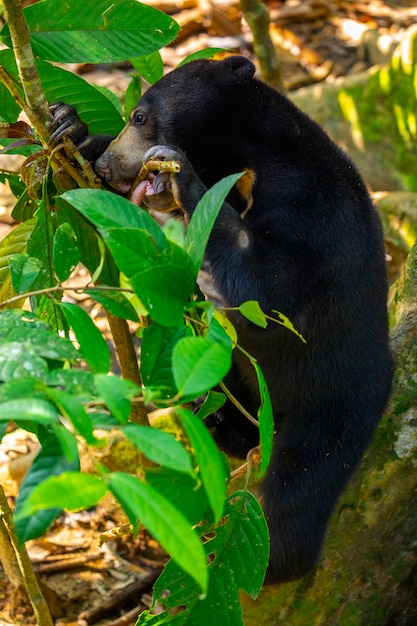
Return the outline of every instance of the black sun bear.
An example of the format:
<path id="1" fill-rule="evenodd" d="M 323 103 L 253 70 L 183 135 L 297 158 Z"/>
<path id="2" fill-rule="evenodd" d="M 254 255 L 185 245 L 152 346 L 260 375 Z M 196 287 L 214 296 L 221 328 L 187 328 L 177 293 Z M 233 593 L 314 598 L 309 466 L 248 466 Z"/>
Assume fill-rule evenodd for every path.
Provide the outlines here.
<path id="1" fill-rule="evenodd" d="M 265 313 L 280 311 L 289 318 L 306 339 L 306 343 L 283 327 L 271 322 L 264 331 L 237 315 L 233 316 L 240 344 L 257 359 L 264 373 L 272 399 L 276 429 L 272 459 L 261 487 L 263 506 L 270 530 L 271 550 L 267 582 L 279 582 L 298 578 L 313 570 L 319 556 L 329 518 L 342 491 L 363 456 L 386 405 L 390 390 L 392 367 L 388 341 L 386 271 L 381 225 L 362 178 L 347 155 L 339 149 L 321 128 L 279 92 L 254 78 L 255 66 L 243 57 L 233 56 L 221 61 L 197 60 L 180 67 L 150 87 L 131 114 L 128 123 L 117 138 L 90 135 L 72 107 L 55 104 L 52 143 L 69 134 L 101 176 L 113 188 L 126 195 L 144 159 L 179 160 L 181 173 L 158 177 L 141 185 L 135 199 L 162 210 L 171 197 L 186 216 L 190 216 L 207 188 L 229 174 L 247 170 L 250 184 L 233 190 L 222 207 L 207 246 L 206 259 L 218 293 L 225 304 L 234 307 L 248 300 L 257 300 Z M 258 443 L 258 430 L 229 403 L 208 422 L 222 448 L 243 456 Z M 256 416 L 259 399 L 252 366 L 236 350 L 233 367 L 225 383 L 245 407 Z"/>

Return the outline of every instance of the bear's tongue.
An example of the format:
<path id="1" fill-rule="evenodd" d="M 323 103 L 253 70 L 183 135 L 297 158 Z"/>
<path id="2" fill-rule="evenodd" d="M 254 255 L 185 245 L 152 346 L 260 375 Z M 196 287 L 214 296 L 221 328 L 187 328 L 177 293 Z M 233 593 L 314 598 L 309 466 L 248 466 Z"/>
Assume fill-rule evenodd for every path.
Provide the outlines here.
<path id="1" fill-rule="evenodd" d="M 134 190 L 130 198 L 131 202 L 139 206 L 141 205 L 146 195 L 152 195 L 155 193 L 152 184 L 152 182 L 148 180 L 145 180 L 140 183 L 137 186 Z"/>

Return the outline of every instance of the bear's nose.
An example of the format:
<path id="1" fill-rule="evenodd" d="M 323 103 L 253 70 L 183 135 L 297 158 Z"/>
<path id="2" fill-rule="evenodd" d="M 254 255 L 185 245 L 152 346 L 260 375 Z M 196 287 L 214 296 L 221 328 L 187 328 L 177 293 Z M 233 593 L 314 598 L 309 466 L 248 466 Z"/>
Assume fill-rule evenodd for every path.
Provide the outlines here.
<path id="1" fill-rule="evenodd" d="M 105 179 L 107 182 L 111 180 L 111 163 L 112 159 L 110 153 L 105 152 L 99 157 L 95 163 L 94 168 L 96 172 L 100 177 Z"/>

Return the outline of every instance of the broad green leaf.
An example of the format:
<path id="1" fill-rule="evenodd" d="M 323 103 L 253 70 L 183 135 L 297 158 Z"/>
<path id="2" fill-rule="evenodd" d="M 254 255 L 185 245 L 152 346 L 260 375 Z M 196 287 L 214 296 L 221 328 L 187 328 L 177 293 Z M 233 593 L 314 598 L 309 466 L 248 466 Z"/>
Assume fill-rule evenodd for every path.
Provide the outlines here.
<path id="1" fill-rule="evenodd" d="M 80 253 L 78 248 L 75 234 L 72 226 L 68 223 L 62 223 L 57 229 L 54 236 L 52 249 L 54 266 L 55 271 L 58 277 L 61 282 L 67 280 L 73 270 L 80 260 Z"/>
<path id="2" fill-rule="evenodd" d="M 52 213 L 48 202 L 43 199 L 40 203 L 39 207 L 35 215 L 36 220 L 36 224 L 31 236 L 27 244 L 27 251 L 28 255 L 37 258 L 42 268 L 32 286 L 32 289 L 42 289 L 51 287 L 56 285 L 56 279 L 52 269 L 52 242 L 53 234 Z M 32 302 L 32 308 L 36 308 Z M 35 302 L 40 301 L 37 297 Z"/>
<path id="3" fill-rule="evenodd" d="M 9 342 L 0 345 L 0 381 L 7 381 L 20 377 L 31 376 L 42 379 L 47 375 L 48 367 L 47 363 L 44 358 L 38 355 L 37 351 L 19 342 Z"/>
<path id="4" fill-rule="evenodd" d="M 206 396 L 204 402 L 199 409 L 196 415 L 196 417 L 202 421 L 207 417 L 217 411 L 225 404 L 226 400 L 226 396 L 222 393 L 210 390 Z"/>
<path id="5" fill-rule="evenodd" d="M 88 371 L 79 369 L 55 369 L 49 372 L 44 382 L 53 388 L 54 386 L 63 388 L 67 393 L 78 397 L 81 401 L 86 402 L 96 395 L 96 391 L 94 383 L 94 378 L 92 373 Z"/>
<path id="6" fill-rule="evenodd" d="M 31 32 L 31 42 L 35 55 L 51 61 L 66 63 L 111 63 L 149 54 L 171 42 L 178 35 L 179 27 L 173 19 L 153 8 L 132 0 L 93 0 L 83 3 L 78 0 L 66 0 L 65 4 L 57 5 L 55 0 L 48 0 L 25 8 L 24 14 Z M 10 46 L 8 29 L 3 28 L 1 35 L 3 41 Z"/>
<path id="7" fill-rule="evenodd" d="M 12 400 L 1 403 L 0 408 L 0 421 L 16 421 L 23 422 L 28 420 L 42 424 L 52 424 L 58 422 L 59 418 L 59 414 L 54 406 L 45 400 L 33 398 L 26 398 L 24 399 Z"/>
<path id="8" fill-rule="evenodd" d="M 36 60 L 36 65 L 47 100 L 50 103 L 61 101 L 75 106 L 82 120 L 88 124 L 90 133 L 117 135 L 124 126 L 124 122 L 120 114 L 109 100 L 92 85 L 90 85 L 82 78 L 73 73 L 41 60 Z M 18 78 L 18 72 L 12 50 L 1 50 L 0 55 L 0 63 L 13 77 Z M 0 100 L 0 114 L 3 112 L 2 100 Z"/>
<path id="9" fill-rule="evenodd" d="M 142 82 L 140 76 L 136 74 L 137 75 L 132 75 L 131 80 L 126 90 L 124 100 L 124 107 L 125 119 L 128 120 L 131 112 L 138 102 L 141 97 L 142 91 Z"/>
<path id="10" fill-rule="evenodd" d="M 200 523 L 202 519 L 212 522 L 213 516 L 206 494 L 201 482 L 195 483 L 195 476 L 184 472 L 177 472 L 162 466 L 160 467 L 144 468 L 147 483 L 151 486 L 175 506 L 180 502 L 182 515 L 187 519 L 192 527 Z"/>
<path id="11" fill-rule="evenodd" d="M 26 222 L 17 226 L 5 237 L 0 242 L 0 302 L 3 302 L 15 294 L 12 287 L 11 281 L 9 261 L 12 255 L 22 253 L 25 251 L 27 243 L 32 233 L 36 220 L 33 218 Z"/>
<path id="12" fill-rule="evenodd" d="M 131 409 L 131 400 L 136 394 L 140 393 L 140 389 L 131 381 L 122 379 L 114 376 L 107 376 L 103 374 L 99 374 L 94 377 L 96 387 L 100 396 L 104 401 L 107 407 L 115 418 L 122 424 L 128 421 Z"/>
<path id="13" fill-rule="evenodd" d="M 267 328 L 267 321 L 266 317 L 257 301 L 246 301 L 240 305 L 237 309 L 243 316 L 253 323 L 263 328 Z"/>
<path id="14" fill-rule="evenodd" d="M 214 514 L 214 518 L 216 522 L 220 519 L 223 512 L 225 500 L 226 479 L 225 468 L 223 461 L 212 437 L 202 422 L 192 413 L 185 409 L 178 409 L 177 412 L 194 452 L 202 482 Z"/>
<path id="15" fill-rule="evenodd" d="M 4 338 L 9 343 L 15 342 L 42 357 L 50 359 L 74 362 L 80 356 L 68 339 L 56 335 L 48 329 L 38 328 L 32 323 L 24 327 L 19 326 L 12 328 L 5 329 Z"/>
<path id="16" fill-rule="evenodd" d="M 179 472 L 184 472 L 193 475 L 194 473 L 191 464 L 190 458 L 182 444 L 175 439 L 173 435 L 149 426 L 144 426 L 133 424 L 127 424 L 122 431 L 129 440 L 150 460 L 160 465 Z"/>
<path id="17" fill-rule="evenodd" d="M 78 452 L 78 442 L 76 436 L 65 426 L 61 423 L 56 423 L 51 426 L 53 433 L 58 441 L 64 455 L 68 462 L 72 463 L 77 461 L 79 457 Z M 50 429 L 47 432 L 47 440 L 51 438 Z M 75 469 L 79 469 L 76 466 Z M 39 430 L 38 433 L 39 436 Z"/>
<path id="18" fill-rule="evenodd" d="M 30 375 L 11 379 L 5 382 L 0 385 L 0 402 L 4 402 L 10 400 L 21 400 L 24 398 L 36 398 L 45 399 L 46 396 L 45 391 L 45 385 L 38 379 Z"/>
<path id="19" fill-rule="evenodd" d="M 190 576 L 185 576 L 171 559 L 154 586 L 153 606 L 138 617 L 137 626 L 159 626 L 166 623 L 182 626 L 208 626 L 212 624 L 221 624 L 221 626 L 243 626 L 239 593 L 240 588 L 255 598 L 261 589 L 268 560 L 269 545 L 268 540 L 268 528 L 260 505 L 250 492 L 238 492 L 229 497 L 223 518 L 218 526 L 206 526 L 200 530 L 206 539 L 204 546 L 206 554 L 210 555 L 209 574 L 209 585 L 207 597 L 202 600 L 197 586 Z M 164 609 L 156 614 L 154 608 L 156 604 Z M 170 593 L 165 593 L 168 588 Z"/>
<path id="20" fill-rule="evenodd" d="M 90 272 L 92 276 L 92 281 L 97 282 L 99 277 L 101 283 L 111 286 L 119 286 L 119 273 L 113 260 L 110 254 L 96 230 L 85 217 L 76 210 L 65 201 L 60 202 L 60 198 L 56 198 L 56 204 L 60 206 L 56 214 L 58 223 L 70 223 L 76 235 L 77 240 L 80 253 L 80 259 Z"/>
<path id="21" fill-rule="evenodd" d="M 160 52 L 158 50 L 148 56 L 142 56 L 138 58 L 130 59 L 130 62 L 137 71 L 149 84 L 153 84 L 162 78 L 164 67 Z"/>
<path id="22" fill-rule="evenodd" d="M 192 334 L 191 327 L 182 325 L 178 328 L 174 326 L 163 326 L 154 322 L 144 329 L 141 346 L 141 356 L 140 371 L 143 383 L 147 387 L 160 387 L 161 397 L 169 399 L 173 397 L 178 393 L 174 382 L 172 370 L 172 352 L 177 342 L 183 337 Z"/>
<path id="23" fill-rule="evenodd" d="M 172 557 L 184 571 L 188 573 L 197 583 L 203 592 L 206 592 L 208 584 L 206 562 L 203 547 L 198 536 L 181 512 L 151 486 L 126 473 L 116 472 L 109 476 L 109 486 L 114 495 L 122 505 L 133 525 L 139 520 Z"/>
<path id="24" fill-rule="evenodd" d="M 141 302 L 149 312 L 153 319 L 159 323 L 168 326 L 175 326 L 180 324 L 188 300 L 195 288 L 195 274 L 190 258 L 181 248 L 170 242 L 165 241 L 165 249 L 159 253 L 149 233 L 139 229 L 130 229 L 113 228 L 100 231 L 119 268 L 126 276 Z"/>
<path id="25" fill-rule="evenodd" d="M 232 341 L 228 333 L 216 317 L 213 317 L 209 324 L 208 331 L 206 335 L 212 342 L 222 345 L 227 350 L 231 351 L 233 346 Z"/>
<path id="26" fill-rule="evenodd" d="M 130 281 L 140 300 L 144 305 L 154 320 L 163 325 L 170 326 L 177 326 L 181 323 L 188 300 L 193 292 L 195 285 L 193 271 L 187 255 L 174 254 L 170 259 L 167 255 L 158 262 L 131 277 Z M 176 247 L 178 252 L 182 250 Z"/>
<path id="27" fill-rule="evenodd" d="M 37 259 L 24 254 L 13 254 L 9 259 L 12 285 L 17 294 L 21 294 L 27 291 L 31 287 L 41 271 L 41 264 Z"/>
<path id="28" fill-rule="evenodd" d="M 206 337 L 186 337 L 178 341 L 173 351 L 172 365 L 174 380 L 180 395 L 197 397 L 219 383 L 228 372 L 231 366 L 231 349 L 214 342 Z"/>
<path id="29" fill-rule="evenodd" d="M 203 259 L 206 246 L 215 221 L 227 195 L 232 187 L 242 175 L 242 173 L 227 176 L 217 183 L 205 193 L 203 197 L 199 202 L 191 218 L 186 235 L 186 248 L 195 265 L 197 271 L 199 270 Z"/>
<path id="30" fill-rule="evenodd" d="M 238 339 L 236 330 L 234 326 L 224 313 L 217 309 L 214 312 L 214 317 L 219 323 L 226 333 L 230 338 L 233 344 L 238 343 Z"/>
<path id="31" fill-rule="evenodd" d="M 225 49 L 221 48 L 205 48 L 189 55 L 180 62 L 177 67 L 179 67 L 192 61 L 199 59 L 208 59 L 212 58 L 216 55 L 225 52 Z"/>
<path id="32" fill-rule="evenodd" d="M 88 219 L 101 231 L 119 227 L 131 229 L 141 229 L 147 232 L 150 237 L 155 241 L 157 247 L 163 249 L 166 244 L 166 238 L 160 226 L 150 216 L 147 212 L 133 204 L 124 198 L 108 191 L 93 189 L 76 189 L 64 193 L 57 200 L 57 204 L 60 208 L 63 204 L 62 200 L 67 202 Z"/>
<path id="33" fill-rule="evenodd" d="M 97 440 L 93 434 L 93 428 L 90 416 L 85 409 L 80 399 L 61 390 L 57 389 L 48 389 L 48 396 L 56 405 L 59 409 L 62 415 L 66 416 L 70 421 L 74 427 L 77 433 L 85 439 L 87 444 L 92 445 L 97 444 Z"/>
<path id="34" fill-rule="evenodd" d="M 260 367 L 257 362 L 251 361 L 255 369 L 258 382 L 260 397 L 260 404 L 257 415 L 259 423 L 260 439 L 260 443 L 262 455 L 261 468 L 261 475 L 265 472 L 269 463 L 272 451 L 274 431 L 274 418 L 272 405 L 266 381 Z"/>
<path id="35" fill-rule="evenodd" d="M 48 324 L 41 320 L 33 313 L 29 311 L 16 309 L 10 310 L 0 309 L 0 327 L 1 331 L 0 336 L 0 341 L 3 339 L 6 333 L 13 329 L 20 328 L 32 328 L 38 330 L 38 329 L 49 330 Z"/>
<path id="36" fill-rule="evenodd" d="M 78 457 L 70 462 L 65 457 L 59 444 L 57 439 L 51 438 L 42 448 L 33 461 L 20 486 L 18 495 L 15 505 L 15 515 L 18 519 L 15 524 L 15 527 L 19 538 L 22 543 L 31 539 L 34 539 L 42 535 L 56 518 L 62 509 L 55 506 L 39 511 L 27 517 L 21 517 L 20 514 L 26 500 L 34 489 L 45 480 L 51 476 L 55 476 L 67 471 L 75 471 L 79 469 L 79 461 Z"/>
<path id="37" fill-rule="evenodd" d="M 86 311 L 74 304 L 68 303 L 61 303 L 60 306 L 68 323 L 73 330 L 83 355 L 91 369 L 95 373 L 108 373 L 110 366 L 110 356 L 107 344 L 100 332 Z"/>
<path id="38" fill-rule="evenodd" d="M 40 510 L 55 507 L 74 511 L 88 508 L 98 503 L 104 496 L 107 490 L 106 483 L 101 479 L 95 476 L 78 472 L 64 472 L 58 476 L 54 476 L 47 478 L 32 491 L 23 504 L 18 519 L 32 515 Z"/>
<path id="39" fill-rule="evenodd" d="M 145 230 L 136 228 L 122 228 L 117 228 L 104 229 L 100 231 L 106 244 L 110 250 L 118 267 L 131 282 L 132 276 L 151 266 L 158 257 L 158 252 L 154 241 L 151 235 Z"/>
<path id="40" fill-rule="evenodd" d="M 122 292 L 109 289 L 90 288 L 83 292 L 98 302 L 108 311 L 119 318 L 135 321 L 140 321 L 134 308 L 127 298 Z"/>

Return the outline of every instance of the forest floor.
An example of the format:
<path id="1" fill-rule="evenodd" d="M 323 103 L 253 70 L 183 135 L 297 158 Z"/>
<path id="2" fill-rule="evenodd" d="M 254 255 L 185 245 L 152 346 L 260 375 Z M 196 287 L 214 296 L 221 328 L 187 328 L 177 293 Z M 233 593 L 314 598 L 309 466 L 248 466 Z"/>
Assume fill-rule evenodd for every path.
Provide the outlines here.
<path id="1" fill-rule="evenodd" d="M 123 537 L 105 543 L 103 548 L 98 548 L 98 535 L 126 521 L 109 497 L 91 511 L 73 514 L 63 513 L 44 537 L 27 545 L 56 625 L 65 626 L 92 624 L 111 626 L 128 626 L 134 624 L 138 613 L 150 604 L 152 584 L 165 559 L 157 543 L 143 532 L 137 538 Z M 408 1 L 294 0 L 268 0 L 271 17 L 271 33 L 282 67 L 285 86 L 290 91 L 320 81 L 330 82 L 387 61 L 406 28 L 417 21 L 417 9 L 414 1 Z M 253 59 L 252 36 L 235 0 L 146 0 L 150 4 L 173 15 L 183 28 L 176 43 L 161 51 L 167 71 L 174 68 L 186 55 L 206 47 L 224 47 Z M 38 448 L 38 443 L 19 430 L 8 433 L 0 444 L 0 480 L 12 504 L 25 471 Z M 36 624 L 31 609 L 23 595 L 15 590 L 0 565 L 0 626 Z M 129 81 L 129 67 L 122 65 L 112 66 L 72 66 L 73 71 L 81 73 L 88 81 L 106 86 L 122 97 Z M 14 199 L 7 185 L 0 185 L 0 240 L 15 226 L 11 215 Z M 10 156 L 0 161 L 0 169 L 13 169 L 19 159 Z"/>

